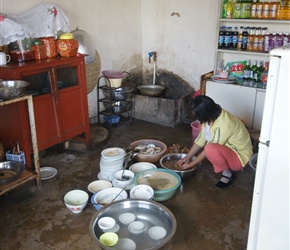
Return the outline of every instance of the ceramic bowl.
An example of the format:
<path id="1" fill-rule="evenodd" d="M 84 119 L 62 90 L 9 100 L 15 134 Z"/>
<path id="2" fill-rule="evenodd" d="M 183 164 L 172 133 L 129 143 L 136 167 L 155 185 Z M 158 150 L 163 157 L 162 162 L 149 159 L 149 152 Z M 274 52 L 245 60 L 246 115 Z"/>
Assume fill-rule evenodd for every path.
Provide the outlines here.
<path id="1" fill-rule="evenodd" d="M 125 156 L 125 152 L 122 148 L 114 147 L 112 148 L 108 148 L 103 150 L 101 153 L 102 158 L 106 161 L 114 161 L 119 160 Z"/>
<path id="2" fill-rule="evenodd" d="M 100 191 L 97 193 L 96 194 L 94 198 L 94 202 L 95 204 L 106 205 L 112 203 L 112 201 L 118 194 L 118 197 L 114 200 L 117 201 L 124 199 L 127 199 L 128 195 L 126 191 L 124 189 L 122 192 L 122 188 L 114 187 L 110 188 L 108 188 Z"/>
<path id="3" fill-rule="evenodd" d="M 112 232 L 107 232 L 103 234 L 102 234 L 99 239 L 102 244 L 106 246 L 112 247 L 112 246 L 116 245 L 116 242 L 117 244 L 119 238 L 117 234 Z"/>
<path id="4" fill-rule="evenodd" d="M 118 170 L 120 171 L 115 172 L 114 177 L 114 183 L 119 187 L 124 187 L 129 185 L 133 183 L 134 176 L 135 176 L 134 172 L 130 171 L 131 170 L 126 170 L 124 171 L 124 175 L 129 177 L 129 179 L 128 180 L 122 179 L 122 176 L 123 170 Z"/>
<path id="5" fill-rule="evenodd" d="M 177 188 L 180 186 L 181 182 L 181 178 L 178 174 L 171 170 L 165 169 L 157 169 L 159 168 L 155 169 L 143 171 L 138 174 L 134 177 L 134 184 L 137 185 L 144 184 L 148 185 L 152 187 L 154 191 L 154 200 L 158 201 L 162 201 L 170 199 L 176 192 Z"/>
<path id="6" fill-rule="evenodd" d="M 133 222 L 129 224 L 128 229 L 131 233 L 135 234 L 139 234 L 143 232 L 145 230 L 145 226 L 143 222 L 139 221 L 133 221 Z"/>
<path id="7" fill-rule="evenodd" d="M 136 248 L 136 244 L 132 239 L 126 238 L 119 238 L 118 242 L 117 243 L 114 247 L 114 250 L 135 250 Z"/>
<path id="8" fill-rule="evenodd" d="M 89 196 L 85 191 L 81 190 L 73 190 L 69 192 L 64 196 L 64 202 L 68 209 L 72 211 L 74 213 L 80 213 L 86 206 L 88 202 Z"/>
<path id="9" fill-rule="evenodd" d="M 139 162 L 148 162 L 153 163 L 158 162 L 161 157 L 166 153 L 167 149 L 167 148 L 166 144 L 162 142 L 157 140 L 147 139 L 142 139 L 144 140 L 140 140 L 132 142 L 130 146 L 130 150 L 134 151 L 139 145 L 150 145 L 148 144 L 154 145 L 157 147 L 161 148 L 161 150 L 160 152 L 151 154 L 147 153 L 139 153 L 134 156 L 134 159 Z"/>
<path id="10" fill-rule="evenodd" d="M 127 213 L 129 212 L 125 213 L 124 213 L 119 216 L 119 220 L 121 223 L 126 225 L 131 223 L 131 222 L 135 221 L 136 217 L 133 213 Z"/>
<path id="11" fill-rule="evenodd" d="M 107 230 L 111 229 L 115 226 L 116 222 L 115 219 L 111 218 L 113 217 L 109 217 L 105 216 L 107 217 L 103 217 L 98 220 L 98 224 L 99 228 L 103 230 Z"/>
<path id="12" fill-rule="evenodd" d="M 165 237 L 167 233 L 167 232 L 164 227 L 158 226 L 153 226 L 155 227 L 151 227 L 148 231 L 149 236 L 153 239 L 155 240 L 159 240 Z"/>
<path id="13" fill-rule="evenodd" d="M 129 169 L 130 170 L 134 172 L 135 174 L 139 174 L 138 173 L 149 169 L 153 169 L 158 168 L 153 163 L 147 162 L 138 162 L 133 164 L 132 164 Z"/>
<path id="14" fill-rule="evenodd" d="M 154 192 L 153 188 L 148 185 L 140 184 L 142 185 L 137 185 L 133 187 L 130 191 L 130 198 L 137 199 L 144 199 L 149 200 L 154 198 Z"/>
<path id="15" fill-rule="evenodd" d="M 88 187 L 88 189 L 91 193 L 95 193 L 99 191 L 107 188 L 111 188 L 112 187 L 112 183 L 108 181 L 104 180 L 97 180 L 92 182 L 88 185 L 87 189 Z"/>

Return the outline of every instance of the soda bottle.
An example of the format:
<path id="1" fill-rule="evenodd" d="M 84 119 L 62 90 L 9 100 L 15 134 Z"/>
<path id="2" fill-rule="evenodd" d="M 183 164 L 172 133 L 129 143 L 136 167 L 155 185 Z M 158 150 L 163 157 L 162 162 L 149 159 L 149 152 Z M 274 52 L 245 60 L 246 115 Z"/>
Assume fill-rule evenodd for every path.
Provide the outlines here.
<path id="1" fill-rule="evenodd" d="M 264 69 L 264 70 L 261 75 L 261 80 L 263 84 L 266 84 L 267 83 L 268 73 L 269 62 L 265 62 Z"/>
<path id="2" fill-rule="evenodd" d="M 233 5 L 232 0 L 228 0 L 226 7 L 226 18 L 230 18 L 229 19 L 233 17 Z"/>
<path id="3" fill-rule="evenodd" d="M 247 43 L 247 51 L 253 51 L 254 49 L 253 50 L 254 46 L 254 35 L 255 27 L 251 27 L 249 30 L 248 38 Z"/>
<path id="4" fill-rule="evenodd" d="M 270 33 L 268 32 L 266 32 L 264 39 L 264 45 L 263 52 L 269 52 L 270 50 Z"/>
<path id="5" fill-rule="evenodd" d="M 247 48 L 247 44 L 248 34 L 247 27 L 244 27 L 242 34 L 242 39 L 241 50 L 246 50 Z"/>
<path id="6" fill-rule="evenodd" d="M 242 0 L 237 0 L 237 1 L 234 5 L 233 18 L 238 19 L 241 17 L 241 4 Z"/>
<path id="7" fill-rule="evenodd" d="M 235 27 L 233 32 L 232 39 L 232 48 L 237 49 L 238 43 L 238 35 L 239 37 L 238 27 Z"/>
<path id="8" fill-rule="evenodd" d="M 230 31 L 230 27 L 227 27 L 225 32 L 224 43 L 224 48 L 226 48 L 226 49 L 230 48 L 230 35 L 231 37 Z"/>
<path id="9" fill-rule="evenodd" d="M 283 35 L 281 31 L 276 37 L 276 47 L 281 47 L 283 44 Z"/>
<path id="10" fill-rule="evenodd" d="M 263 3 L 259 2 L 261 3 L 257 3 L 256 12 L 256 17 L 257 19 L 261 19 L 262 17 L 262 15 Z"/>
<path id="11" fill-rule="evenodd" d="M 223 1 L 222 14 L 222 18 L 226 18 L 226 9 L 228 1 L 229 0 L 225 0 Z"/>
<path id="12" fill-rule="evenodd" d="M 255 0 L 254 0 L 251 7 L 251 12 L 250 17 L 251 19 L 255 19 L 256 18 L 257 4 Z"/>
<path id="13" fill-rule="evenodd" d="M 243 26 L 240 26 L 239 35 L 238 36 L 238 40 L 237 49 L 240 50 L 241 50 L 242 42 L 242 36 L 243 30 Z"/>
<path id="14" fill-rule="evenodd" d="M 265 28 L 262 28 L 262 31 L 260 37 L 259 35 L 258 47 L 257 51 L 259 52 L 263 52 L 264 48 L 265 36 L 267 31 L 267 27 L 263 27 Z"/>
<path id="15" fill-rule="evenodd" d="M 259 27 L 257 28 L 256 29 L 255 35 L 253 41 L 254 39 L 253 44 L 253 51 L 258 51 L 259 40 L 261 33 L 261 28 Z"/>
<path id="16" fill-rule="evenodd" d="M 257 64 L 257 68 L 256 69 L 253 73 L 253 77 L 255 82 L 259 82 L 261 79 L 261 75 L 263 71 L 263 61 L 259 61 Z"/>
<path id="17" fill-rule="evenodd" d="M 283 34 L 283 45 L 285 45 L 289 43 L 290 41 L 289 33 L 287 32 Z"/>
<path id="18" fill-rule="evenodd" d="M 224 31 L 225 27 L 226 26 L 221 26 L 220 28 L 218 40 L 218 48 L 220 49 L 224 48 L 225 31 L 225 29 Z"/>
<path id="19" fill-rule="evenodd" d="M 269 2 L 263 2 L 262 11 L 262 19 L 268 19 L 269 17 Z"/>
<path id="20" fill-rule="evenodd" d="M 269 46 L 269 50 L 271 50 L 276 47 L 276 32 L 272 32 L 271 34 L 270 32 Z"/>

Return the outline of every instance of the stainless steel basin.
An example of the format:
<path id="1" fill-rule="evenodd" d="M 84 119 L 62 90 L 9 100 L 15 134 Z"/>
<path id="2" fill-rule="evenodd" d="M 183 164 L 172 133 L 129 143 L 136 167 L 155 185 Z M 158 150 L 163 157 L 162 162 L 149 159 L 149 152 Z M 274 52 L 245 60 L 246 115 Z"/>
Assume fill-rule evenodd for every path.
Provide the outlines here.
<path id="1" fill-rule="evenodd" d="M 151 96 L 155 96 L 156 97 L 161 96 L 166 88 L 165 86 L 159 85 L 140 85 L 137 87 L 140 92 L 141 95 Z"/>

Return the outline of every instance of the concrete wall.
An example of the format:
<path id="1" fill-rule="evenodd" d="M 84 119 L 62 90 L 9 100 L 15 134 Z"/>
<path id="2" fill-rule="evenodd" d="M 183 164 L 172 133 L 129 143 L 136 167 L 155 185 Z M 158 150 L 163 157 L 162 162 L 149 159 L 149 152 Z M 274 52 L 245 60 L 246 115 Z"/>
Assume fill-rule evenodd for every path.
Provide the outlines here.
<path id="1" fill-rule="evenodd" d="M 216 31 L 217 9 L 219 1 L 215 0 L 179 0 L 104 0 L 50 0 L 49 3 L 55 4 L 62 8 L 69 19 L 71 31 L 78 28 L 86 31 L 92 38 L 96 49 L 101 56 L 102 70 L 109 69 L 124 70 L 129 71 L 134 68 L 141 68 L 145 72 L 153 69 L 153 64 L 148 63 L 148 52 L 153 51 L 158 52 L 157 67 L 171 71 L 178 75 L 190 84 L 195 89 L 199 88 L 200 75 L 212 70 L 214 66 L 214 56 L 216 37 Z M 0 0 L 0 13 L 17 15 L 23 13 L 44 2 L 43 0 Z M 89 95 L 89 114 L 91 118 L 97 116 L 97 92 L 95 88 Z"/>

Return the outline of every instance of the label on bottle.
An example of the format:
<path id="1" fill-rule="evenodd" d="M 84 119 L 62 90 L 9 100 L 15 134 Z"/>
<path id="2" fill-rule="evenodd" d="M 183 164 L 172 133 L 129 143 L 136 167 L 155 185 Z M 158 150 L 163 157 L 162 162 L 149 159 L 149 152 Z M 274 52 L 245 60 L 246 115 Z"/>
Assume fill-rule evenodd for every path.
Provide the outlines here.
<path id="1" fill-rule="evenodd" d="M 233 18 L 240 18 L 241 16 L 241 5 L 242 7 L 241 3 L 236 3 L 234 7 Z"/>
<path id="2" fill-rule="evenodd" d="M 241 6 L 241 18 L 248 19 L 246 18 L 250 18 L 251 14 L 251 3 L 249 3 L 245 2 L 247 3 L 242 3 Z"/>

